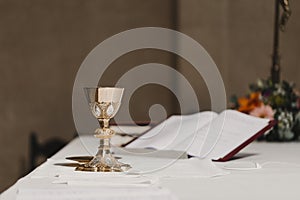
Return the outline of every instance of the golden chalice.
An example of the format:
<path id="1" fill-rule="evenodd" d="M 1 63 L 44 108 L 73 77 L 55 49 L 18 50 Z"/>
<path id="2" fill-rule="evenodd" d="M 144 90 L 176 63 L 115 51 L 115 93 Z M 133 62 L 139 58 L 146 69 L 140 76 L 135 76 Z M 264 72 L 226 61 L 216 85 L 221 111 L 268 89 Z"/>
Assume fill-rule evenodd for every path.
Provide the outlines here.
<path id="1" fill-rule="evenodd" d="M 99 87 L 97 88 L 84 88 L 85 92 L 91 111 L 94 116 L 99 121 L 100 127 L 95 130 L 95 134 L 94 136 L 100 140 L 100 144 L 98 148 L 98 151 L 91 161 L 82 166 L 76 168 L 76 170 L 83 171 L 88 171 L 111 172 L 119 172 L 126 171 L 131 168 L 130 165 L 119 162 L 111 153 L 110 141 L 116 132 L 109 128 L 109 122 L 111 118 L 113 118 L 119 109 L 124 89 L 125 88 L 105 87 Z"/>

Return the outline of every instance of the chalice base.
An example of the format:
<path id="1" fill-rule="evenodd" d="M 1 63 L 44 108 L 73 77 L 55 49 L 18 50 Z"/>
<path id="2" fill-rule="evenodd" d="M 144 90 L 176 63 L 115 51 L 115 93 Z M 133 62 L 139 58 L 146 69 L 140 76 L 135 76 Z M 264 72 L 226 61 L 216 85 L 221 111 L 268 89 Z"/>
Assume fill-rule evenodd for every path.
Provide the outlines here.
<path id="1" fill-rule="evenodd" d="M 124 172 L 128 171 L 131 167 L 129 164 L 125 164 L 116 160 L 113 156 L 105 162 L 103 156 L 102 158 L 97 156 L 95 156 L 90 162 L 80 166 L 76 167 L 76 171 L 82 171 L 101 172 Z"/>
<path id="2" fill-rule="evenodd" d="M 132 167 L 128 164 L 125 164 L 121 162 L 118 161 L 112 154 L 110 150 L 110 138 L 111 138 L 113 134 L 105 134 L 104 135 L 102 131 L 102 134 L 96 134 L 95 137 L 100 139 L 100 146 L 98 147 L 98 151 L 91 161 L 83 165 L 77 167 L 75 171 L 84 171 L 103 172 L 123 172 L 127 171 Z M 106 132 L 107 133 L 107 129 Z"/>

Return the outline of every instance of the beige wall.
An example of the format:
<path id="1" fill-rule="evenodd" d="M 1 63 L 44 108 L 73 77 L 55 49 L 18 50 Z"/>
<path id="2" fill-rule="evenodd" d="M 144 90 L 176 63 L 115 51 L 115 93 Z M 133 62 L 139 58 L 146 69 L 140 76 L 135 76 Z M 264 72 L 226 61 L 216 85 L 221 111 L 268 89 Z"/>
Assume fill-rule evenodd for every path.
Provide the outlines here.
<path id="1" fill-rule="evenodd" d="M 259 78 L 267 78 L 270 74 L 272 48 L 273 46 L 273 32 L 274 0 L 253 1 L 249 0 L 186 0 L 179 0 L 179 23 L 180 31 L 192 37 L 204 46 L 216 63 L 222 75 L 225 85 L 228 98 L 233 94 L 244 95 L 248 90 L 249 83 L 254 82 Z M 295 82 L 300 89 L 300 69 L 299 65 L 300 43 L 300 24 L 298 19 L 300 18 L 300 1 L 291 1 L 292 11 L 293 12 L 285 33 L 281 34 L 280 41 L 280 48 L 282 72 L 282 78 L 286 80 Z M 198 79 L 190 76 L 198 93 L 198 97 L 202 103 L 205 109 L 210 101 L 207 95 L 203 94 L 206 89 L 203 82 L 199 84 Z M 179 68 L 183 71 L 189 71 L 187 63 L 181 63 Z"/>
<path id="2" fill-rule="evenodd" d="M 147 26 L 173 27 L 173 22 L 171 9 L 174 1 L 170 0 L 116 0 L 112 1 L 92 0 L 0 0 L 0 105 L 0 146 L 0 191 L 12 184 L 26 169 L 28 162 L 28 136 L 30 131 L 34 130 L 38 132 L 42 141 L 54 136 L 59 136 L 66 140 L 71 139 L 75 129 L 73 124 L 71 106 L 71 97 L 73 82 L 78 68 L 85 57 L 93 47 L 108 37 L 121 31 L 136 27 Z M 205 47 L 217 64 L 225 82 L 228 97 L 234 93 L 240 95 L 246 93 L 248 85 L 259 77 L 268 77 L 271 64 L 271 60 L 273 21 L 273 0 L 254 1 L 248 0 L 179 0 L 178 19 L 179 30 L 195 39 Z M 300 26 L 297 20 L 300 19 L 300 1 L 292 1 L 293 15 L 288 23 L 287 32 L 281 36 L 282 74 L 284 79 L 295 81 L 300 88 L 299 54 L 300 50 Z M 172 62 L 170 55 L 152 51 L 144 53 L 138 52 L 134 55 L 128 55 L 115 62 L 115 66 L 129 68 L 134 65 L 150 61 L 168 64 Z M 180 61 L 179 68 L 188 78 L 198 93 L 198 97 L 202 108 L 208 108 L 209 102 L 205 85 L 195 77 L 187 63 Z M 103 84 L 115 83 L 115 79 L 103 80 Z M 161 98 L 164 103 L 170 102 L 162 94 Z M 138 119 L 143 117 L 137 111 L 134 115 Z M 149 88 L 153 91 L 163 92 L 163 89 Z M 137 101 L 141 93 L 137 93 L 133 102 Z M 136 109 L 141 110 L 142 106 Z"/>

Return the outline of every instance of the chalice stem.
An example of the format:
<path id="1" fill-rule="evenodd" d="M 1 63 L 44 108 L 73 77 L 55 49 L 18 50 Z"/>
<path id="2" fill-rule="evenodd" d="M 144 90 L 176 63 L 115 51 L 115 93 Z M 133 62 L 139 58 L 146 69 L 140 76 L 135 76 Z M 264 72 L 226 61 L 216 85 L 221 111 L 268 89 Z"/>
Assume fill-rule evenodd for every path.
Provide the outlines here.
<path id="1" fill-rule="evenodd" d="M 96 157 L 98 156 L 105 157 L 110 154 L 111 154 L 110 149 L 110 138 L 106 138 L 108 139 L 100 139 L 100 144 L 98 148 L 98 152 L 96 156 Z"/>
<path id="2" fill-rule="evenodd" d="M 99 121 L 100 127 L 102 127 L 104 129 L 108 129 L 109 127 L 109 120 L 111 119 L 102 119 L 100 120 Z"/>

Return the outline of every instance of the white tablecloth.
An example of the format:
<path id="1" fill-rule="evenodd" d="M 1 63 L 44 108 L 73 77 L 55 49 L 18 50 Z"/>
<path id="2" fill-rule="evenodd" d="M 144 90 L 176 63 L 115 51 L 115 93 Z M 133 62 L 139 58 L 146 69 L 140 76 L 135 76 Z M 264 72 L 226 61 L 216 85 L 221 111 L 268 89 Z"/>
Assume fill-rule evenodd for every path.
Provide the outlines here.
<path id="1" fill-rule="evenodd" d="M 237 155 L 238 158 L 228 162 L 215 164 L 219 166 L 231 173 L 227 175 L 207 178 L 193 178 L 191 177 L 183 178 L 161 179 L 160 184 L 180 199 L 184 200 L 199 199 L 234 199 L 238 200 L 269 199 L 275 200 L 290 199 L 300 199 L 300 143 L 276 143 L 254 142 Z M 48 178 L 43 179 L 43 184 L 37 184 L 35 179 L 29 177 L 38 170 L 50 173 L 51 169 L 43 169 L 43 165 L 46 165 L 46 162 L 30 174 L 21 179 L 15 184 L 7 190 L 1 194 L 1 199 L 16 199 L 18 189 L 26 182 L 27 186 L 32 188 L 39 187 L 60 187 L 53 184 Z M 78 138 L 71 142 L 49 160 L 63 160 L 66 156 L 83 155 L 88 155 L 86 149 Z"/>

